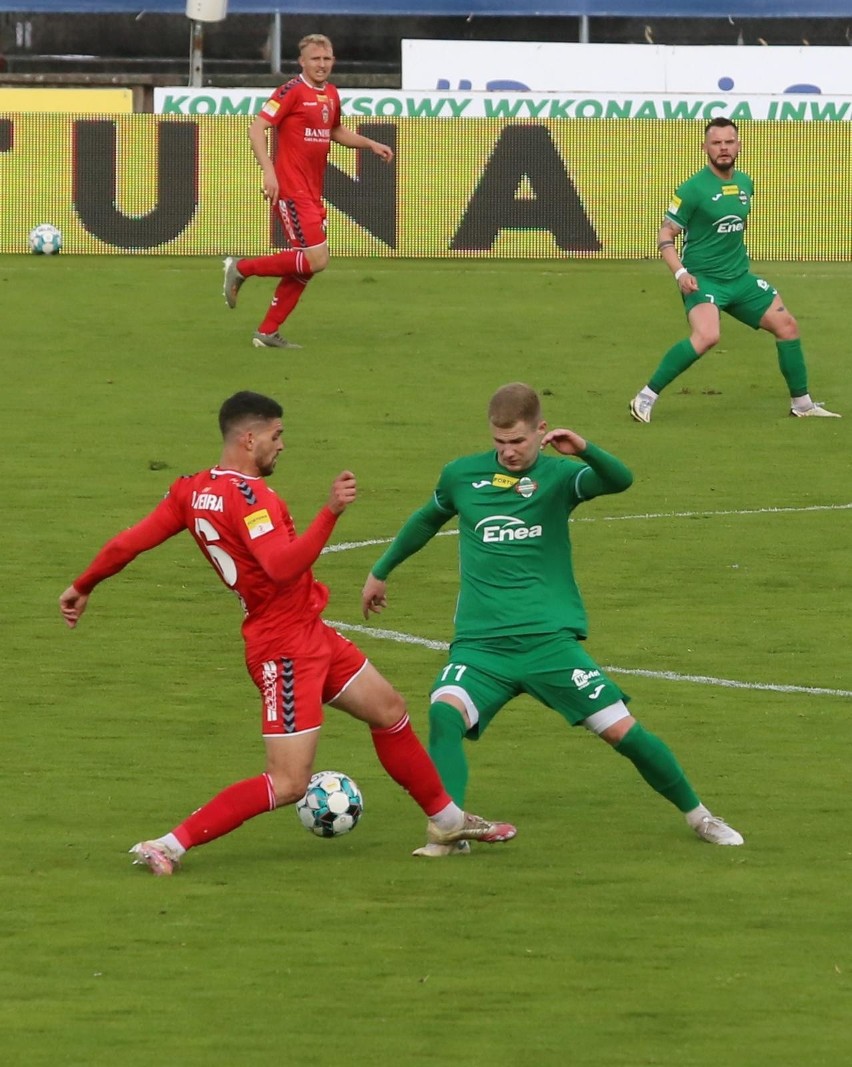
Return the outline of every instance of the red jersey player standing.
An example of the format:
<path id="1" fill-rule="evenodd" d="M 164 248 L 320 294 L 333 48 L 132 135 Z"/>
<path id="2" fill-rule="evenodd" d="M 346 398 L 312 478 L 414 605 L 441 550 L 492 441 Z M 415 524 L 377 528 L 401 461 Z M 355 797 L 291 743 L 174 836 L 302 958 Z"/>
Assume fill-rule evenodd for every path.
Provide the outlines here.
<path id="1" fill-rule="evenodd" d="M 238 291 L 248 276 L 268 276 L 281 278 L 268 310 L 253 337 L 254 347 L 300 348 L 279 335 L 279 329 L 295 307 L 311 277 L 326 268 L 330 257 L 325 233 L 326 211 L 321 198 L 331 141 L 356 149 L 368 149 L 389 163 L 395 154 L 388 146 L 347 129 L 340 122 L 340 101 L 337 89 L 327 82 L 335 60 L 330 40 L 325 35 L 311 34 L 299 41 L 299 63 L 303 73 L 279 87 L 263 107 L 249 128 L 250 145 L 263 173 L 263 194 L 277 210 L 291 247 L 273 255 L 241 259 L 229 257 L 224 260 L 224 297 L 230 309 L 236 306 Z M 268 131 L 272 126 L 278 133 L 274 161 L 269 152 Z"/>
<path id="2" fill-rule="evenodd" d="M 188 849 L 212 841 L 257 815 L 294 802 L 304 794 L 311 774 L 323 716 L 322 705 L 329 704 L 368 724 L 379 760 L 392 778 L 406 789 L 429 817 L 436 843 L 466 840 L 503 841 L 515 836 L 515 828 L 508 823 L 493 823 L 462 811 L 448 796 L 431 761 L 411 727 L 402 697 L 355 646 L 320 618 L 329 590 L 313 576 L 311 568 L 332 533 L 337 519 L 356 498 L 356 476 L 345 470 L 333 482 L 327 502 L 304 533 L 298 536 L 285 502 L 263 480 L 273 472 L 283 445 L 282 408 L 274 399 L 246 390 L 232 395 L 221 407 L 218 419 L 224 442 L 220 465 L 177 480 L 157 507 L 142 521 L 108 541 L 82 575 L 60 595 L 60 610 L 69 627 L 75 627 L 96 584 L 120 571 L 139 554 L 187 529 L 226 586 L 236 593 L 245 613 L 242 627 L 248 670 L 261 695 L 266 772 L 229 786 L 164 836 L 133 845 L 134 862 L 148 867 L 155 875 L 171 875 Z"/>

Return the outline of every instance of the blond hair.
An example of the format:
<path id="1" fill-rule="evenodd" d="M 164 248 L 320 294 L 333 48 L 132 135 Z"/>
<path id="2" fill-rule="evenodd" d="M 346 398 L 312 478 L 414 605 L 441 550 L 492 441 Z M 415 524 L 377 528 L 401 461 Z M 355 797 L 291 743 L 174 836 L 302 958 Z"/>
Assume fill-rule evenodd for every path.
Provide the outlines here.
<path id="1" fill-rule="evenodd" d="M 305 36 L 300 40 L 298 46 L 300 55 L 308 46 L 315 45 L 326 47 L 333 53 L 333 48 L 332 43 L 328 37 L 321 34 L 313 33 Z"/>
<path id="2" fill-rule="evenodd" d="M 503 386 L 494 393 L 490 400 L 488 408 L 488 416 L 491 424 L 503 429 L 510 428 L 520 421 L 530 425 L 538 424 L 542 417 L 540 398 L 536 391 L 524 383 L 514 382 Z"/>

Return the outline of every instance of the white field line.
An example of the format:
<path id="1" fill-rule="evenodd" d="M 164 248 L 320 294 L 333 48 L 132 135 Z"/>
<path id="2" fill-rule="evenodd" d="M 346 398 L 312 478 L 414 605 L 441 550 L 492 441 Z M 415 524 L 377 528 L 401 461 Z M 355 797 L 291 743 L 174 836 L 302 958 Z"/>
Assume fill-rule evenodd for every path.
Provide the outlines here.
<path id="1" fill-rule="evenodd" d="M 799 507 L 773 507 L 754 509 L 740 509 L 705 511 L 667 512 L 609 516 L 592 516 L 572 518 L 568 522 L 586 523 L 691 518 L 707 518 L 729 516 L 746 516 L 772 514 L 792 514 L 827 511 L 839 511 L 852 509 L 852 502 L 841 504 L 818 505 Z M 389 537 L 350 542 L 341 542 L 326 546 L 322 551 L 326 553 L 340 552 L 365 547 L 388 544 L 394 539 Z M 438 532 L 438 536 L 456 536 L 458 532 L 457 528 Z"/>
<path id="2" fill-rule="evenodd" d="M 689 675 L 666 671 L 658 671 L 636 668 L 622 668 L 606 664 L 604 668 L 608 673 L 737 689 L 795 694 L 852 697 L 852 691 L 817 687 L 747 682 L 702 675 Z M 730 510 L 652 513 L 618 516 L 589 517 L 569 520 L 580 522 L 647 520 L 675 518 L 711 517 L 737 515 L 785 514 L 820 511 L 852 510 L 852 502 L 846 504 Z M 448 650 L 448 643 L 381 628 L 328 620 L 329 624 L 339 630 L 357 633 L 405 644 L 410 644 L 442 651 Z M 390 543 L 392 537 L 334 544 L 326 547 L 322 552 L 336 552 Z M 439 536 L 457 535 L 458 530 L 440 531 Z"/>
<path id="3" fill-rule="evenodd" d="M 669 681 L 684 682 L 736 689 L 759 691 L 769 691 L 790 694 L 821 695 L 844 697 L 852 697 L 852 691 L 837 689 L 791 685 L 747 682 L 702 675 L 687 675 L 669 671 L 657 671 L 635 668 L 623 668 L 604 664 L 604 670 L 609 673 Z M 327 620 L 328 624 L 337 630 L 365 635 L 398 643 L 414 645 L 440 651 L 446 651 L 450 648 L 448 643 L 381 628 L 332 620 Z"/>

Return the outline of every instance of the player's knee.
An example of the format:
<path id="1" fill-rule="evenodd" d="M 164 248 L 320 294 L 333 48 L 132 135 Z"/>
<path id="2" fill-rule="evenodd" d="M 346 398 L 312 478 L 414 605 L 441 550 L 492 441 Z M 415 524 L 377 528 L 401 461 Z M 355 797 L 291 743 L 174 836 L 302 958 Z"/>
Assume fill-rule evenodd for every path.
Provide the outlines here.
<path id="1" fill-rule="evenodd" d="M 701 330 L 693 333 L 690 339 L 693 347 L 699 356 L 704 354 L 717 344 L 720 339 L 720 330 Z"/>
<path id="2" fill-rule="evenodd" d="M 322 248 L 315 248 L 307 250 L 305 254 L 312 271 L 315 274 L 319 273 L 326 269 L 329 263 L 329 253 L 327 247 L 323 246 Z"/>
<path id="3" fill-rule="evenodd" d="M 370 728 L 385 729 L 395 725 L 405 716 L 407 709 L 405 701 L 401 694 L 390 686 L 388 686 L 388 691 L 380 702 L 377 702 L 370 720 Z"/>
<path id="4" fill-rule="evenodd" d="M 798 323 L 794 316 L 788 312 L 784 312 L 779 318 L 776 330 L 776 336 L 778 340 L 794 340 L 798 339 L 799 335 Z"/>
<path id="5" fill-rule="evenodd" d="M 282 807 L 296 802 L 305 794 L 310 778 L 310 770 L 305 773 L 296 775 L 291 773 L 285 774 L 273 772 L 268 772 L 275 800 L 276 807 Z"/>

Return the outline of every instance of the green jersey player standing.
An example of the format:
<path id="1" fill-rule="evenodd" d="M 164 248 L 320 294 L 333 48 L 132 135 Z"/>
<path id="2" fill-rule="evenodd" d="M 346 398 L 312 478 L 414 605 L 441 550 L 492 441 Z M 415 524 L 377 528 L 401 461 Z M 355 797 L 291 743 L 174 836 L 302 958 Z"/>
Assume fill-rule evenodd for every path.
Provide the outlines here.
<path id="1" fill-rule="evenodd" d="M 630 401 L 630 413 L 638 422 L 649 423 L 659 393 L 719 341 L 721 310 L 753 328 L 766 330 L 775 337 L 779 366 L 790 392 L 790 415 L 801 417 L 840 417 L 812 400 L 808 391 L 808 379 L 797 322 L 771 283 L 751 273 L 744 235 L 754 190 L 750 176 L 734 167 L 740 150 L 737 126 L 728 119 L 719 117 L 707 123 L 703 145 L 708 164 L 677 187 L 658 235 L 658 247 L 679 288 L 691 331 L 690 336 L 676 343 L 667 351 L 645 387 Z M 674 238 L 683 233 L 682 257 L 678 255 Z"/>
<path id="2" fill-rule="evenodd" d="M 742 845 L 743 837 L 702 805 L 668 746 L 638 723 L 625 706 L 628 698 L 580 645 L 587 632 L 586 612 L 573 573 L 568 518 L 576 506 L 599 495 L 622 492 L 632 484 L 632 474 L 620 460 L 566 428 L 547 430 L 536 391 L 521 382 L 501 387 L 491 399 L 488 412 L 494 448 L 455 460 L 443 468 L 432 500 L 413 513 L 370 572 L 361 595 L 364 618 L 386 607 L 386 580 L 395 567 L 423 547 L 451 517 L 459 517 L 460 586 L 453 639 L 447 664 L 440 670 L 431 690 L 429 751 L 449 793 L 461 805 L 469 776 L 462 740 L 478 740 L 507 701 L 525 692 L 562 716 L 571 725 L 584 725 L 632 762 L 647 783 L 679 809 L 700 838 L 719 845 Z M 433 857 L 467 853 L 468 843 L 442 844 L 432 823 L 427 824 L 427 843 L 414 854 Z M 565 459 L 541 453 L 549 445 Z"/>

